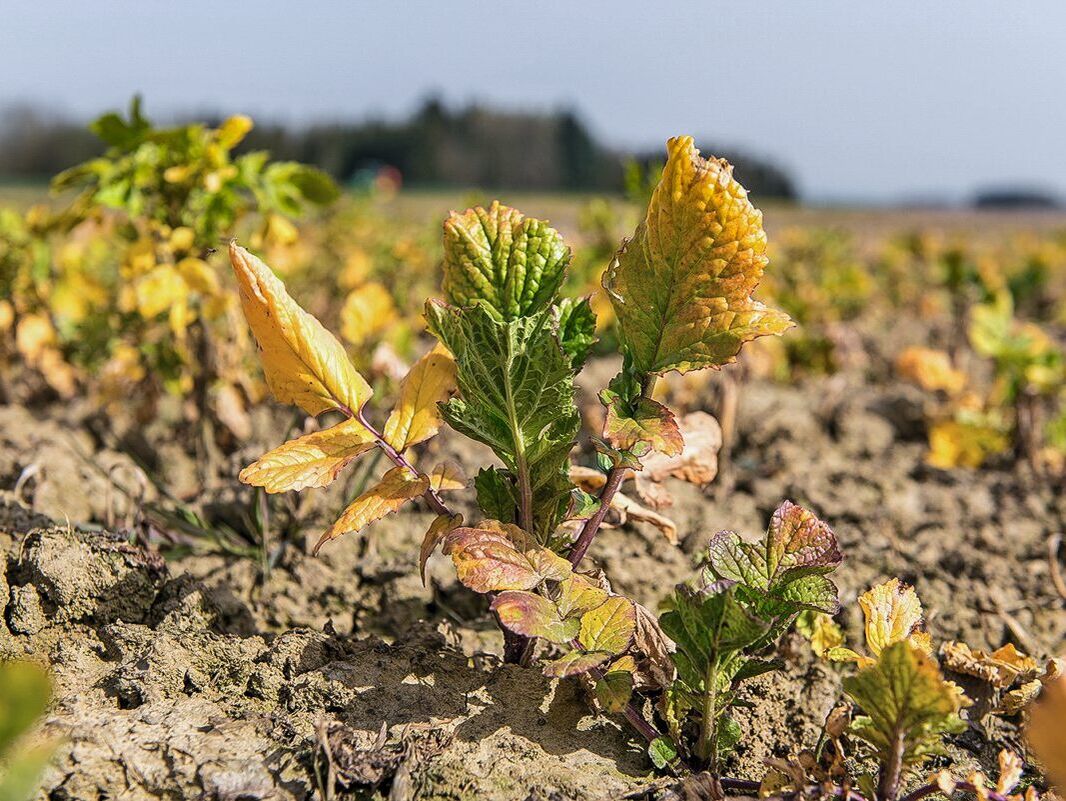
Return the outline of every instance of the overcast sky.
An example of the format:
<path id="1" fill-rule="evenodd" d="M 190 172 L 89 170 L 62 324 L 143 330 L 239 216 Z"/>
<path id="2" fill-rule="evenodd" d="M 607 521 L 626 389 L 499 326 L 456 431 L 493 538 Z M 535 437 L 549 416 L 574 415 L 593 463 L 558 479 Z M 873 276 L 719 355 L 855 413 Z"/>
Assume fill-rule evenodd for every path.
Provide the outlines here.
<path id="1" fill-rule="evenodd" d="M 294 121 L 406 114 L 432 91 L 453 104 L 477 99 L 516 108 L 572 106 L 606 143 L 644 147 L 661 145 L 671 134 L 685 132 L 773 158 L 793 172 L 807 197 L 888 200 L 903 197 L 967 197 L 976 187 L 1018 183 L 1066 192 L 1066 0 L 761 0 L 710 2 L 539 0 L 535 2 L 467 2 L 396 0 L 381 3 L 248 0 L 109 1 L 4 0 L 0 9 L 0 105 L 29 100 L 83 117 L 126 104 L 132 92 L 142 91 L 150 115 L 209 108 Z"/>

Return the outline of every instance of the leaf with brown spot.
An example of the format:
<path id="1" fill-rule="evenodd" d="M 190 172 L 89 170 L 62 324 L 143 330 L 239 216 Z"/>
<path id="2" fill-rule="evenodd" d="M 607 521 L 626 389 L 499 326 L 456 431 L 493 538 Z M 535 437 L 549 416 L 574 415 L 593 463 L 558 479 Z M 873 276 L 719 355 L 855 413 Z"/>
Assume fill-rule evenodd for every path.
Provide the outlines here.
<path id="1" fill-rule="evenodd" d="M 356 532 L 368 525 L 396 511 L 406 503 L 425 493 L 429 487 L 429 480 L 424 476 L 417 475 L 405 467 L 396 467 L 386 472 L 379 483 L 355 499 L 344 511 L 341 516 L 320 539 L 314 549 L 314 554 L 327 542 L 350 532 Z"/>

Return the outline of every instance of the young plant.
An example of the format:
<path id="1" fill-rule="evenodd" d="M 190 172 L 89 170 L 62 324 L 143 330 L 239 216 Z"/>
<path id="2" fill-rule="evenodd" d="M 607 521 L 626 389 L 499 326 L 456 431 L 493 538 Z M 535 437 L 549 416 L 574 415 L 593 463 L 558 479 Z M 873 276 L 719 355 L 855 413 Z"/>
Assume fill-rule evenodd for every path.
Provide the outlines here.
<path id="1" fill-rule="evenodd" d="M 705 562 L 695 580 L 678 586 L 659 621 L 663 631 L 677 643 L 673 656 L 678 678 L 664 693 L 665 717 L 669 720 L 674 751 L 686 758 L 691 755 L 714 776 L 718 776 L 718 760 L 737 743 L 742 733 L 728 712 L 736 700 L 736 690 L 743 681 L 778 668 L 776 663 L 761 657 L 805 610 L 832 615 L 839 609 L 836 586 L 826 577 L 842 560 L 835 536 L 829 527 L 805 509 L 786 501 L 775 511 L 763 541 L 750 545 L 733 532 L 720 532 L 711 541 Z M 698 721 L 698 734 L 691 749 L 685 741 L 688 719 Z"/>
<path id="2" fill-rule="evenodd" d="M 376 485 L 355 499 L 315 546 L 364 527 L 420 497 L 437 515 L 426 533 L 419 557 L 421 568 L 438 545 L 449 555 L 464 586 L 490 597 L 490 608 L 504 631 L 506 662 L 529 663 L 538 640 L 553 649 L 543 669 L 549 676 L 589 675 L 603 709 L 622 712 L 650 740 L 666 743 L 629 700 L 635 687 L 665 687 L 673 680 L 668 644 L 648 610 L 612 592 L 607 580 L 577 571 L 627 477 L 655 463 L 654 478 L 673 473 L 703 483 L 707 471 L 689 466 L 685 437 L 672 411 L 650 397 L 658 375 L 724 366 L 753 338 L 785 332 L 791 319 L 751 298 L 767 263 L 761 218 L 724 161 L 702 159 L 688 136 L 670 140 L 666 166 L 633 237 L 622 244 L 602 280 L 616 318 L 623 370 L 599 395 L 606 409 L 604 429 L 594 441 L 605 471 L 596 497 L 573 486 L 571 456 L 581 426 L 573 385 L 595 339 L 595 318 L 588 300 L 559 296 L 572 254 L 554 228 L 498 203 L 453 214 L 444 222 L 444 299 L 426 302 L 425 322 L 440 344 L 415 364 L 402 383 L 399 401 L 381 429 L 370 420 L 371 387 L 353 367 L 338 340 L 295 303 L 265 264 L 235 244 L 229 248 L 246 316 L 260 346 L 267 381 L 277 398 L 317 415 L 333 410 L 348 419 L 280 446 L 241 472 L 241 480 L 273 492 L 325 486 L 347 465 L 375 447 L 394 465 Z M 766 667 L 750 655 L 772 643 L 802 608 L 835 609 L 835 590 L 823 575 L 840 559 L 831 532 L 807 513 L 788 504 L 780 509 L 767 540 L 769 556 L 723 534 L 714 542 L 707 568 L 722 580 L 676 600 L 677 615 L 710 617 L 725 602 L 726 627 L 741 626 L 745 633 L 715 642 L 713 653 L 693 651 L 672 705 L 677 718 L 711 704 L 698 750 L 704 759 L 718 752 L 718 735 L 733 683 Z M 416 466 L 410 449 L 436 434 L 441 422 L 492 450 L 499 464 L 481 467 L 473 481 L 481 519 L 470 526 L 449 508 L 442 495 L 466 485 L 455 467 L 442 464 L 428 474 Z M 709 632 L 693 632 L 699 650 Z"/>

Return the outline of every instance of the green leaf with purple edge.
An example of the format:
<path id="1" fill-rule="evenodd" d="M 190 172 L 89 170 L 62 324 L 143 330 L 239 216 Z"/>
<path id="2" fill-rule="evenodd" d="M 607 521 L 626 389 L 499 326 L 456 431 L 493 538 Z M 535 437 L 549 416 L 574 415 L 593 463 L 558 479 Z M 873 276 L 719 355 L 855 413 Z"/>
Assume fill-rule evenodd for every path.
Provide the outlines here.
<path id="1" fill-rule="evenodd" d="M 746 543 L 733 531 L 723 531 L 715 535 L 709 546 L 707 565 L 716 577 L 729 580 L 788 605 L 794 605 L 796 609 L 809 608 L 833 614 L 839 609 L 835 585 L 824 575 L 840 564 L 842 557 L 836 537 L 829 526 L 802 507 L 785 500 L 775 512 L 762 542 Z"/>
<path id="2" fill-rule="evenodd" d="M 533 593 L 521 591 L 503 591 L 495 598 L 491 606 L 502 624 L 512 632 L 528 637 L 539 637 L 558 644 L 567 644 L 576 637 L 580 629 L 580 621 L 576 618 L 564 618 L 555 604 L 545 597 Z"/>

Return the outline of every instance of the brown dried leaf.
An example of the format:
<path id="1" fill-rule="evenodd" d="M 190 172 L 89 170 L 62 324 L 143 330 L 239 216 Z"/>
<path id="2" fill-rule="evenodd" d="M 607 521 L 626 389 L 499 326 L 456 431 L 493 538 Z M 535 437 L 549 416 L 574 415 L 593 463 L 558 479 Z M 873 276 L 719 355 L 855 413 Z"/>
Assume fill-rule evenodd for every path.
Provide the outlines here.
<path id="1" fill-rule="evenodd" d="M 420 548 L 419 565 L 420 574 L 423 585 L 425 585 L 425 566 L 431 554 L 448 533 L 462 525 L 463 519 L 462 514 L 450 515 L 441 514 L 436 517 L 427 530 Z"/>
<path id="2" fill-rule="evenodd" d="M 1008 644 L 990 653 L 980 649 L 972 649 L 963 642 L 946 642 L 941 646 L 940 653 L 941 661 L 946 668 L 955 672 L 977 677 L 1000 689 L 1005 689 L 1017 681 L 1035 677 L 1040 669 L 1040 664 L 1034 659 L 1018 651 L 1013 644 Z"/>

